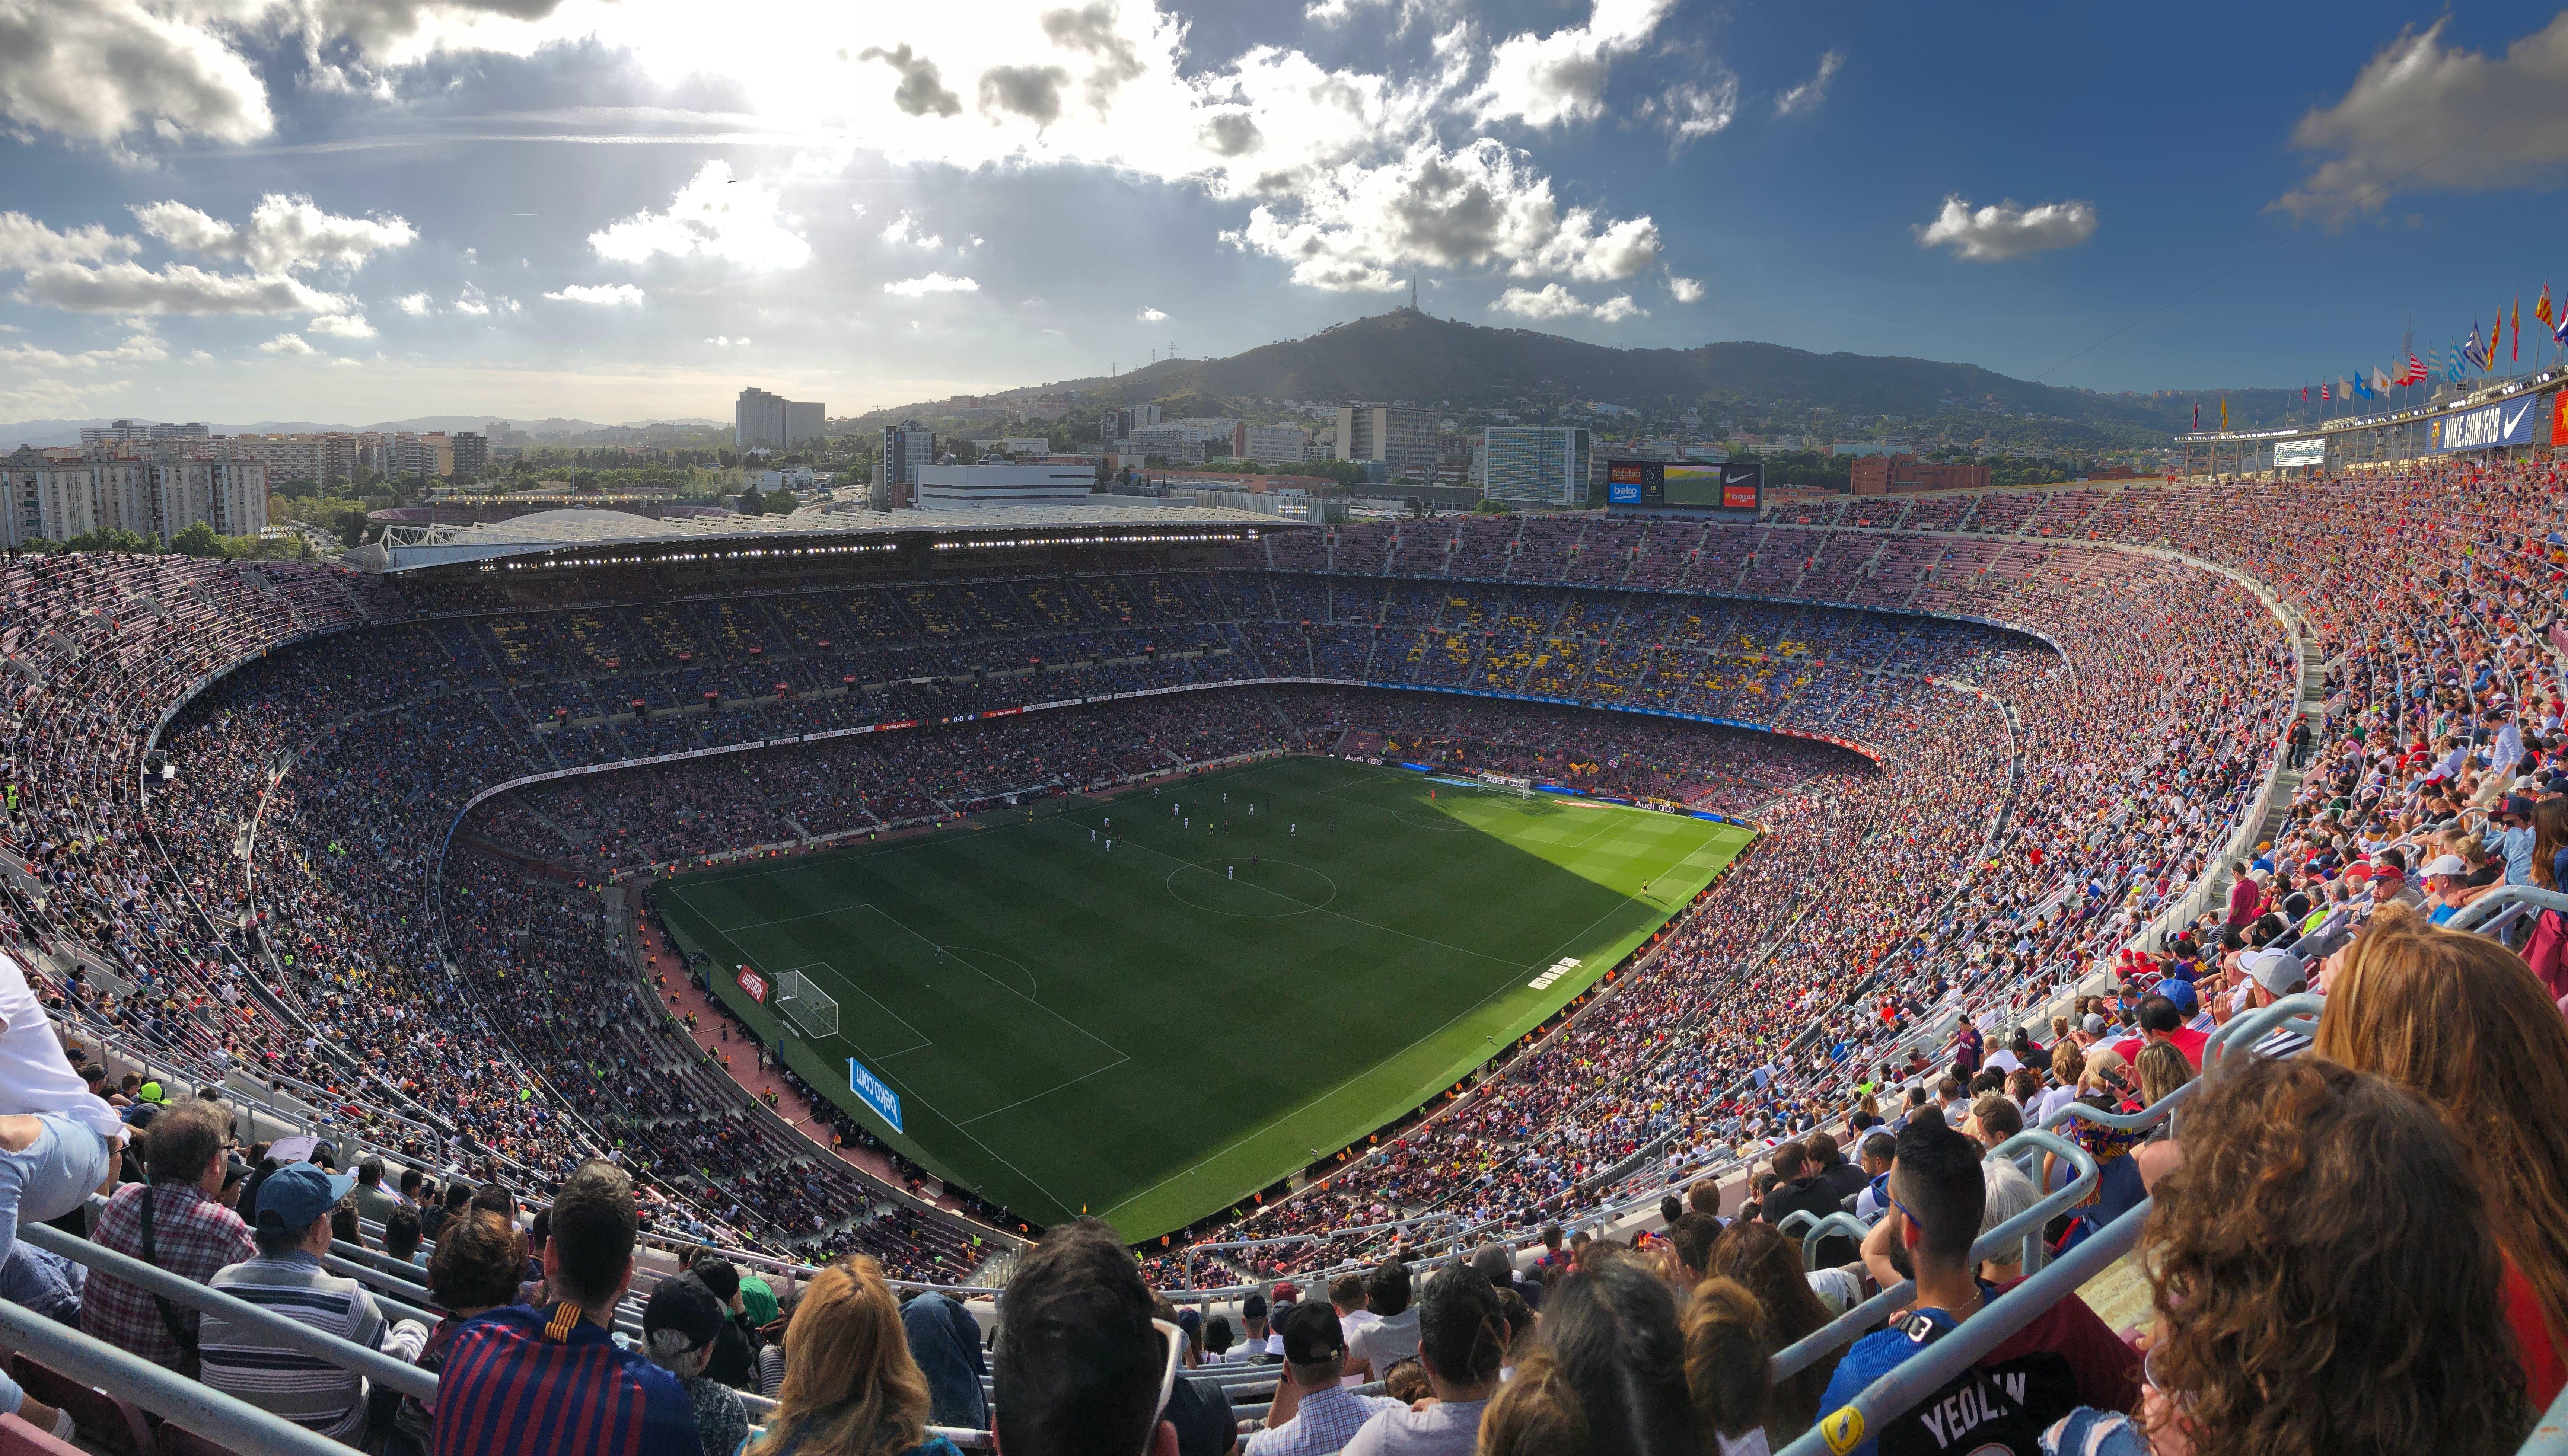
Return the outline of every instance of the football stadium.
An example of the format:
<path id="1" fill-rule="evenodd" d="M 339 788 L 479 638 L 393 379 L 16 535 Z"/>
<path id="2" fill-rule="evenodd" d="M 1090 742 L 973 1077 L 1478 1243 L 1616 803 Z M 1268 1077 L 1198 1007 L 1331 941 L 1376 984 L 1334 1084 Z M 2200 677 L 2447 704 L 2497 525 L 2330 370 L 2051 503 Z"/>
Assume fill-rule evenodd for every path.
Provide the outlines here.
<path id="1" fill-rule="evenodd" d="M 2070 6 L 2020 28 L 1952 9 L 1644 3 L 687 5 L 664 0 L 0 0 L 0 1456 L 2568 1456 L 2568 301 L 2541 278 L 2568 175 L 2568 11 L 2218 16 L 2230 44 Z"/>

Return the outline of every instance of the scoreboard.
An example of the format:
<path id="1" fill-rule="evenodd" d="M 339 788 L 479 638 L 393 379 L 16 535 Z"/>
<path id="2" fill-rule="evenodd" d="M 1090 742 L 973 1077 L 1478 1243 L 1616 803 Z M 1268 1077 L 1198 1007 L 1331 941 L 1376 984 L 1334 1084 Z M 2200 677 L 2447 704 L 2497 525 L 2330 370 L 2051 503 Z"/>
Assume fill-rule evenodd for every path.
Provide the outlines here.
<path id="1" fill-rule="evenodd" d="M 1755 512 L 1762 508 L 1763 462 L 1707 463 L 1654 460 L 1611 460 L 1607 461 L 1608 510 Z"/>

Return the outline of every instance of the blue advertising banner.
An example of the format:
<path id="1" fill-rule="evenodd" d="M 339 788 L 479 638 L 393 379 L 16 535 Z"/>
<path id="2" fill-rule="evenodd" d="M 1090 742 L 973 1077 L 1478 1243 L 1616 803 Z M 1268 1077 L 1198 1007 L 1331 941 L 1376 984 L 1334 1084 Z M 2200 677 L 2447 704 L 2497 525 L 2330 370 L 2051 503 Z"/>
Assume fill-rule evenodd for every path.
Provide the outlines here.
<path id="1" fill-rule="evenodd" d="M 882 1116 L 895 1132 L 904 1132 L 900 1096 L 851 1056 L 848 1060 L 848 1071 L 851 1088 L 864 1102 Z"/>
<path id="2" fill-rule="evenodd" d="M 2440 452 L 2532 443 L 2540 413 L 2538 398 L 2524 397 L 2516 400 L 2466 411 L 2429 422 L 2429 447 Z"/>

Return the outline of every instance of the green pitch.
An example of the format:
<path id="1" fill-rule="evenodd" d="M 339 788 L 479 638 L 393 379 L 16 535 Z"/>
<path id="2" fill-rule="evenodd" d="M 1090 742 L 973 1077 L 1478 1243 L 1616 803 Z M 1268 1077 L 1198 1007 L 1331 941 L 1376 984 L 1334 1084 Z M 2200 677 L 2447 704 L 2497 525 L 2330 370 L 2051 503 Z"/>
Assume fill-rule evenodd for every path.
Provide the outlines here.
<path id="1" fill-rule="evenodd" d="M 837 1035 L 784 1038 L 790 1063 L 890 1143 L 942 1176 L 1048 1225 L 1094 1210 L 1132 1243 L 1155 1237 L 1246 1197 L 1438 1094 L 1587 987 L 1690 900 L 1753 836 L 1735 825 L 1543 795 L 1528 798 L 1336 759 L 1290 758 L 1102 799 L 1058 799 L 926 836 L 710 870 L 669 881 L 660 902 L 684 944 L 710 953 L 719 992 L 772 1038 L 784 1025 L 771 1005 L 753 1005 L 730 973 L 744 963 L 769 979 L 798 970 L 837 1001 Z M 897 1134 L 848 1089 L 851 1055 L 901 1096 L 905 1131 Z M 1532 987 L 1567 958 L 1577 965 Z"/>

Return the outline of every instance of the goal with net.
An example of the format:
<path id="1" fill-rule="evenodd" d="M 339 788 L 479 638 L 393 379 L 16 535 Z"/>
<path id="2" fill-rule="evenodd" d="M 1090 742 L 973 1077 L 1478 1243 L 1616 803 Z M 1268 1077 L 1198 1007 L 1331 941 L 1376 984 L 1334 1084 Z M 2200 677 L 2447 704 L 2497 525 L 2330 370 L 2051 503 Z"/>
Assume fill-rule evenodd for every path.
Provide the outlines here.
<path id="1" fill-rule="evenodd" d="M 836 1034 L 838 1027 L 838 1009 L 834 999 L 814 986 L 801 971 L 786 971 L 779 976 L 777 1006 L 780 1012 L 810 1037 L 824 1037 Z"/>

